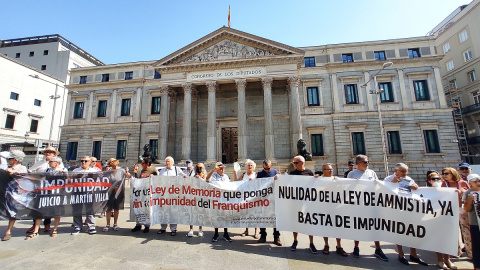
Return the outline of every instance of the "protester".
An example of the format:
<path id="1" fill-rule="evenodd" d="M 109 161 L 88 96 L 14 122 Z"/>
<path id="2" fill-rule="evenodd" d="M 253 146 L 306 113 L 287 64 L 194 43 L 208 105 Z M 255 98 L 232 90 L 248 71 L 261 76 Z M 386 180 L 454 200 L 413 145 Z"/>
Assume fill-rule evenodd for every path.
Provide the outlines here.
<path id="1" fill-rule="evenodd" d="M 428 171 L 427 174 L 427 187 L 441 187 L 443 181 L 441 176 L 438 172 L 434 171 Z"/>
<path id="2" fill-rule="evenodd" d="M 472 252 L 470 232 L 470 226 L 468 222 L 468 213 L 460 206 L 459 218 L 460 222 L 461 238 L 459 243 L 462 244 L 463 242 L 463 249 L 460 249 L 462 245 L 459 246 L 459 255 L 462 251 L 466 251 L 468 257 L 472 259 Z M 459 165 L 459 169 L 458 171 L 460 175 L 461 179 L 468 183 L 467 175 L 471 174 L 472 170 L 469 163 L 465 162 L 461 162 Z"/>
<path id="3" fill-rule="evenodd" d="M 137 163 L 133 165 L 133 173 L 135 178 L 138 178 L 138 171 L 139 167 Z"/>
<path id="4" fill-rule="evenodd" d="M 278 173 L 277 169 L 272 168 L 272 164 L 270 160 L 266 159 L 262 161 L 263 169 L 257 173 L 257 178 L 262 178 L 275 177 Z M 275 229 L 277 228 L 273 228 L 274 244 L 278 246 L 282 246 L 282 243 L 280 239 L 280 232 Z M 260 228 L 260 238 L 257 243 L 265 243 L 267 235 L 266 228 Z"/>
<path id="5" fill-rule="evenodd" d="M 294 170 L 289 173 L 291 175 L 314 176 L 314 173 L 310 170 L 305 168 L 305 158 L 302 156 L 298 155 L 293 158 L 293 160 Z M 313 235 L 309 235 L 309 242 L 310 240 L 309 248 L 311 253 L 315 254 L 319 253 L 315 246 L 313 242 Z M 296 251 L 298 243 L 298 234 L 297 232 L 293 232 L 293 236 L 294 240 L 292 245 L 290 249 L 293 251 Z"/>
<path id="6" fill-rule="evenodd" d="M 57 156 L 50 159 L 49 164 L 49 168 L 47 168 L 44 172 L 44 173 L 52 175 L 57 175 L 61 174 L 65 176 L 67 176 L 68 171 L 64 168 L 60 168 L 60 163 L 61 165 L 62 160 L 61 158 Z M 56 206 L 53 210 L 52 216 L 54 217 L 54 227 L 51 233 L 51 237 L 53 237 L 57 236 L 58 232 L 58 227 L 60 220 L 60 216 L 65 213 L 63 213 L 63 207 L 59 206 Z"/>
<path id="7" fill-rule="evenodd" d="M 257 175 L 255 171 L 256 165 L 256 163 L 249 159 L 245 159 L 247 160 L 245 161 L 247 172 L 243 173 L 241 178 L 239 180 L 237 177 L 237 173 L 235 169 L 233 170 L 234 176 L 234 181 L 249 181 L 257 178 Z M 258 233 L 258 228 L 255 228 L 255 233 L 253 237 L 254 239 L 258 239 L 261 237 Z M 247 227 L 243 233 L 242 233 L 241 237 L 247 236 L 249 235 L 249 231 Z"/>
<path id="8" fill-rule="evenodd" d="M 363 155 L 356 155 L 355 161 L 357 168 L 349 173 L 347 177 L 350 178 L 355 179 L 378 180 L 376 173 L 372 170 L 368 168 L 369 161 L 367 156 Z M 379 241 L 374 241 L 375 245 L 375 256 L 379 258 L 384 261 L 388 261 L 389 260 L 383 252 Z M 358 258 L 360 257 L 359 250 L 359 241 L 354 240 L 354 250 L 352 254 L 353 257 Z"/>
<path id="9" fill-rule="evenodd" d="M 8 168 L 4 170 L 12 177 L 19 174 L 24 174 L 28 173 L 27 168 L 21 164 L 25 156 L 25 152 L 18 150 L 11 150 L 5 157 L 8 163 Z M 11 230 L 15 224 L 16 216 L 10 216 L 7 229 L 1 241 L 7 241 L 11 239 Z M 31 233 L 35 235 L 33 237 L 38 235 L 38 230 Z"/>
<path id="10" fill-rule="evenodd" d="M 182 176 L 186 177 L 186 176 L 183 172 L 180 167 L 174 166 L 174 161 L 173 157 L 169 156 L 165 158 L 165 166 L 159 173 L 160 176 Z M 176 236 L 177 230 L 177 224 L 170 224 L 171 236 Z M 166 232 L 167 224 L 161 224 L 161 229 L 156 233 L 159 234 L 163 234 Z"/>
<path id="11" fill-rule="evenodd" d="M 331 164 L 327 163 L 322 166 L 323 177 L 322 179 L 326 178 L 330 178 L 330 180 L 334 179 L 333 172 L 333 168 Z M 341 238 L 336 238 L 336 253 L 344 257 L 347 257 L 348 255 L 344 250 L 341 245 Z M 328 237 L 323 237 L 324 241 L 324 247 L 322 251 L 323 254 L 327 255 L 330 253 L 329 248 Z"/>
<path id="12" fill-rule="evenodd" d="M 186 168 L 187 169 L 183 170 L 183 173 L 189 177 L 191 177 L 195 176 L 195 170 L 193 168 L 193 164 L 192 160 L 188 159 L 187 161 L 186 159 Z"/>
<path id="13" fill-rule="evenodd" d="M 206 177 L 207 175 L 204 164 L 202 163 L 198 163 L 195 167 L 195 169 L 193 170 L 195 173 L 194 177 L 201 180 L 206 181 Z M 190 225 L 190 228 L 188 233 L 187 234 L 188 237 L 193 237 L 194 235 L 193 229 L 193 225 Z M 198 236 L 201 237 L 205 236 L 204 235 L 202 226 L 199 226 Z"/>
<path id="14" fill-rule="evenodd" d="M 474 267 L 474 269 L 479 270 L 480 268 L 480 231 L 478 221 L 478 213 L 480 205 L 479 203 L 480 181 L 480 175 L 476 174 L 470 174 L 467 178 L 470 185 L 470 189 L 464 192 L 462 199 L 464 203 L 463 207 L 468 214 L 468 220 L 470 225 L 470 229 L 472 248 L 472 256 Z"/>
<path id="15" fill-rule="evenodd" d="M 206 178 L 207 182 L 213 183 L 216 182 L 229 182 L 230 178 L 224 172 L 226 166 L 221 162 L 217 162 L 214 167 L 209 173 Z M 232 242 L 232 240 L 229 235 L 228 233 L 228 229 L 224 227 L 224 230 L 223 239 L 228 242 Z M 213 238 L 212 237 L 212 242 L 217 242 L 219 237 L 218 230 L 218 228 L 215 228 L 215 232 Z"/>
<path id="16" fill-rule="evenodd" d="M 468 182 L 468 178 L 467 180 L 468 175 L 472 172 L 472 170 L 469 163 L 465 162 L 461 162 L 458 166 L 459 167 L 458 171 L 460 175 L 461 179 L 467 182 Z"/>
<path id="17" fill-rule="evenodd" d="M 109 213 L 113 210 L 114 218 L 113 230 L 118 232 L 119 228 L 118 223 L 119 210 L 123 208 L 125 197 L 125 178 L 130 178 L 131 176 L 129 172 L 118 166 L 120 162 L 114 158 L 110 158 L 108 162 L 108 166 L 112 172 L 112 180 L 118 185 L 110 189 L 109 195 L 109 199 L 107 203 L 107 208 L 106 213 Z M 111 214 L 106 214 L 106 221 L 107 225 L 103 229 L 104 233 L 105 232 L 109 231 L 110 227 Z"/>
<path id="18" fill-rule="evenodd" d="M 418 186 L 413 179 L 407 176 L 408 172 L 408 166 L 403 163 L 398 163 L 395 167 L 395 171 L 393 175 L 387 176 L 384 180 L 385 182 L 389 182 L 398 184 L 399 190 L 411 193 L 411 190 L 417 190 Z M 415 262 L 421 265 L 428 266 L 428 263 L 422 260 L 417 253 L 416 248 L 410 247 L 410 261 Z M 402 264 L 409 265 L 409 263 L 404 254 L 402 245 L 397 245 L 398 255 L 398 259 Z"/>
<path id="19" fill-rule="evenodd" d="M 74 173 L 88 174 L 98 172 L 98 168 L 91 168 L 90 165 L 91 161 L 89 156 L 85 156 L 81 158 L 81 166 L 73 170 Z M 88 205 L 85 205 L 87 214 L 86 215 L 86 224 L 88 228 L 88 234 L 96 234 L 95 223 L 95 219 L 93 211 Z M 74 213 L 73 217 L 74 229 L 71 234 L 74 235 L 78 235 L 80 232 L 83 225 L 82 215 L 76 211 L 81 210 L 81 208 L 78 209 L 74 209 Z"/>
<path id="20" fill-rule="evenodd" d="M 155 168 L 151 167 L 152 162 L 151 158 L 144 158 L 142 161 L 141 165 L 142 169 L 140 173 L 140 178 L 138 179 L 142 179 L 150 177 L 152 175 L 158 175 L 158 173 Z M 135 227 L 130 231 L 135 232 L 141 230 L 141 225 L 137 220 Z M 150 226 L 149 224 L 144 224 L 144 228 L 143 232 L 145 233 L 149 232 Z M 145 180 L 141 180 L 144 181 L 149 181 L 149 179 Z"/>
<path id="21" fill-rule="evenodd" d="M 347 178 L 348 174 L 355 169 L 355 163 L 352 161 L 348 161 L 348 172 L 347 170 L 344 174 L 344 178 Z"/>
<path id="22" fill-rule="evenodd" d="M 102 171 L 102 167 L 100 163 L 101 162 L 98 162 L 96 157 L 92 156 L 91 158 L 91 162 L 90 167 L 95 168 L 96 168 L 100 171 Z"/>

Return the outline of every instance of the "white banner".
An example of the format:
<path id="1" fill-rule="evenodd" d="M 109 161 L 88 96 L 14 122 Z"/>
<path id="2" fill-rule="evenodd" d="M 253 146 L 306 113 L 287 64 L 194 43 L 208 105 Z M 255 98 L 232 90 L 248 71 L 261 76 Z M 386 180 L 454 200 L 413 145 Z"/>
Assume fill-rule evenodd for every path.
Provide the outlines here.
<path id="1" fill-rule="evenodd" d="M 408 192 L 398 190 L 398 184 L 367 180 L 357 180 L 340 178 L 334 179 L 321 177 L 317 178 L 306 176 L 287 176 L 281 175 L 276 182 L 275 192 L 276 204 L 277 230 L 286 231 L 293 231 L 310 235 L 365 241 L 378 240 L 447 254 L 456 255 L 457 251 L 459 216 L 458 195 L 453 188 L 420 188 L 416 191 Z"/>
<path id="2" fill-rule="evenodd" d="M 151 182 L 150 178 L 142 178 L 138 179 L 132 177 L 130 185 L 130 198 L 131 202 L 130 206 L 130 219 L 140 224 L 146 225 L 150 225 L 150 188 Z"/>
<path id="3" fill-rule="evenodd" d="M 180 176 L 152 176 L 150 190 L 150 221 L 151 225 L 167 223 L 204 226 L 222 228 L 275 227 L 274 184 L 273 178 L 254 179 L 250 181 L 218 182 L 208 183 L 203 180 L 192 177 L 184 178 Z M 138 206 L 136 211 L 141 214 Z"/>

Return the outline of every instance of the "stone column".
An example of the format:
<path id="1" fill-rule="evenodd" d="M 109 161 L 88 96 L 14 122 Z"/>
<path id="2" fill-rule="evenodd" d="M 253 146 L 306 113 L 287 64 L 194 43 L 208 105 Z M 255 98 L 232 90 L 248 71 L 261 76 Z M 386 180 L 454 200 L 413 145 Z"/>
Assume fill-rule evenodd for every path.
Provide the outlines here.
<path id="1" fill-rule="evenodd" d="M 300 108 L 299 92 L 298 91 L 299 83 L 299 79 L 296 75 L 288 78 L 288 82 L 290 87 L 291 111 L 290 120 L 292 136 L 292 155 L 295 155 L 297 151 L 297 141 L 303 138 L 302 133 L 302 128 Z"/>
<path id="2" fill-rule="evenodd" d="M 237 86 L 238 100 L 238 162 L 244 162 L 247 157 L 247 141 L 246 120 L 246 108 L 245 110 L 246 105 L 245 92 L 247 82 L 246 79 L 237 79 L 235 81 Z"/>
<path id="3" fill-rule="evenodd" d="M 184 111 L 183 115 L 182 144 L 182 157 L 184 161 L 191 158 L 191 139 L 192 129 L 191 125 L 192 111 L 192 91 L 195 87 L 190 83 L 186 83 L 182 85 L 184 92 Z"/>
<path id="4" fill-rule="evenodd" d="M 169 85 L 160 85 L 161 103 L 161 108 L 159 122 L 159 127 L 158 150 L 158 160 L 162 160 L 166 157 L 167 149 L 168 131 L 169 109 Z"/>
<path id="5" fill-rule="evenodd" d="M 133 117 L 134 121 L 140 121 L 141 113 L 141 104 L 142 92 L 142 88 L 140 87 L 138 87 L 136 93 L 135 111 L 135 112 Z"/>
<path id="6" fill-rule="evenodd" d="M 118 89 L 114 89 L 112 95 L 111 112 L 110 117 L 110 121 L 111 123 L 115 123 L 116 121 L 116 117 L 117 97 L 117 93 Z"/>
<path id="7" fill-rule="evenodd" d="M 273 120 L 272 97 L 272 86 L 273 78 L 269 77 L 265 77 L 267 78 L 262 78 L 262 82 L 264 93 L 264 126 L 265 132 L 264 136 L 265 144 L 265 157 L 271 161 L 275 163 L 275 155 L 274 148 L 275 150 L 274 144 L 275 146 L 274 140 L 275 140 L 273 124 Z"/>
<path id="8" fill-rule="evenodd" d="M 92 114 L 94 98 L 93 91 L 90 91 L 89 98 L 89 102 L 88 109 L 86 117 L 86 123 L 89 124 L 91 123 L 92 118 Z"/>
<path id="9" fill-rule="evenodd" d="M 399 84 L 400 88 L 400 92 L 402 100 L 402 105 L 403 109 L 410 109 L 410 105 L 408 101 L 406 89 L 405 84 L 403 69 L 397 69 Z"/>
<path id="10" fill-rule="evenodd" d="M 216 99 L 216 91 L 217 85 L 216 81 L 210 81 L 206 83 L 208 91 L 208 111 L 207 134 L 207 158 L 206 163 L 216 163 Z"/>
<path id="11" fill-rule="evenodd" d="M 447 107 L 446 100 L 443 87 L 441 76 L 440 72 L 439 67 L 434 67 L 434 75 L 437 88 L 437 91 L 439 103 L 441 108 L 445 108 Z"/>
<path id="12" fill-rule="evenodd" d="M 68 90 L 67 89 L 68 92 L 66 104 L 67 104 L 66 109 L 65 107 L 64 124 L 65 126 L 69 124 L 69 121 L 71 117 L 70 112 L 71 105 L 73 105 L 75 104 L 71 102 L 72 99 L 72 92 L 71 92 Z"/>

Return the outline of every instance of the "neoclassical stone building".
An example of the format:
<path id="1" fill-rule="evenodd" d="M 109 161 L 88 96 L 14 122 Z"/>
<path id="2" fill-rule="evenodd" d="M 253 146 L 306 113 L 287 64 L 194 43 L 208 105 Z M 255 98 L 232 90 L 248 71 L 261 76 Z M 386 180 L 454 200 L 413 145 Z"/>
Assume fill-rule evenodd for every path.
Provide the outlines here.
<path id="1" fill-rule="evenodd" d="M 70 160 L 77 160 L 84 155 L 94 155 L 103 160 L 114 157 L 131 166 L 143 152 L 143 145 L 150 144 L 159 160 L 170 154 L 178 161 L 190 158 L 196 162 L 211 163 L 218 160 L 230 163 L 248 158 L 259 161 L 269 157 L 281 169 L 295 156 L 297 140 L 304 138 L 318 170 L 323 163 L 331 162 L 339 174 L 343 174 L 347 164 L 356 154 L 363 153 L 370 156 L 371 165 L 383 178 L 383 155 L 376 95 L 369 92 L 376 87 L 372 76 L 381 71 L 376 77 L 378 87 L 385 90 L 380 95 L 382 114 L 390 171 L 396 162 L 406 162 L 411 168 L 411 174 L 422 181 L 427 170 L 456 165 L 460 159 L 450 108 L 446 104 L 438 63 L 444 56 L 437 54 L 433 37 L 425 37 L 296 48 L 230 28 L 223 27 L 159 60 L 80 68 L 72 70 L 61 149 L 63 157 Z M 393 65 L 382 70 L 382 63 L 393 61 Z"/>

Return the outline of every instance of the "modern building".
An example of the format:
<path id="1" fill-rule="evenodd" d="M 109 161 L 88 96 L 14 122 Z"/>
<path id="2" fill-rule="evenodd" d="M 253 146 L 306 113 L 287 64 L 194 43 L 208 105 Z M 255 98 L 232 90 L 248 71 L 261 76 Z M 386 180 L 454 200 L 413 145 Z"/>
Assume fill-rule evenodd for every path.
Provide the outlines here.
<path id="1" fill-rule="evenodd" d="M 79 68 L 72 70 L 64 125 L 62 129 L 61 155 L 68 160 L 79 160 L 82 155 L 93 155 L 102 160 L 114 157 L 122 161 L 122 166 L 136 164 L 145 144 L 150 144 L 154 155 L 160 159 L 170 154 L 178 161 L 190 158 L 197 162 L 212 163 L 219 160 L 228 163 L 248 158 L 260 161 L 266 158 L 273 160 L 278 168 L 285 168 L 297 152 L 297 141 L 303 138 L 313 156 L 313 162 L 308 165 L 318 169 L 325 163 L 332 163 L 338 175 L 347 169 L 347 162 L 359 153 L 370 156 L 371 165 L 381 177 L 385 176 L 381 138 L 385 138 L 390 173 L 396 162 L 406 162 L 410 167 L 414 179 L 423 180 L 427 170 L 457 165 L 460 158 L 452 115 L 445 98 L 439 66 L 443 54 L 437 53 L 434 36 L 296 48 L 234 29 L 223 27 L 159 60 Z M 384 132 L 383 136 L 380 128 L 378 104 L 381 110 Z M 379 95 L 380 105 L 371 90 Z"/>
<path id="2" fill-rule="evenodd" d="M 440 62 L 440 68 L 447 101 L 454 110 L 453 111 L 458 140 L 463 160 L 476 164 L 480 164 L 480 81 L 476 78 L 480 68 L 480 0 L 474 0 L 470 4 L 461 6 L 453 12 L 431 31 L 430 35 L 435 38 L 435 42 L 438 52 L 445 55 Z"/>

